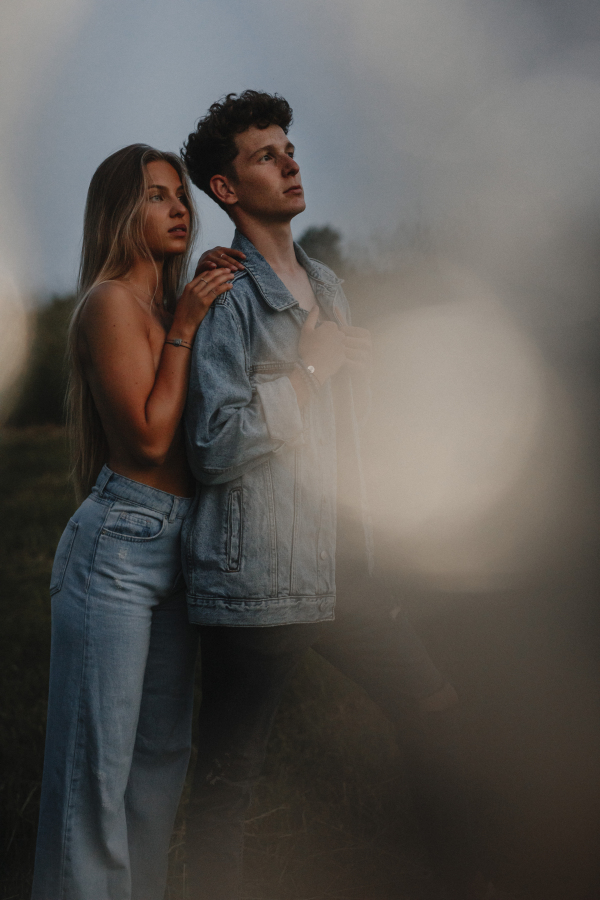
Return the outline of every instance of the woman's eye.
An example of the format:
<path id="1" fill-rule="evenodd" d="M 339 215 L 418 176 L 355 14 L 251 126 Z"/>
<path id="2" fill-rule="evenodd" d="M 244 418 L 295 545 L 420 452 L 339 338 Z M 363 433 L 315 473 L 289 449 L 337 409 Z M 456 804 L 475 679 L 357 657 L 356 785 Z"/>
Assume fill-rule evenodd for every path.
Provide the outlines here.
<path id="1" fill-rule="evenodd" d="M 156 201 L 158 200 L 162 200 L 162 195 L 158 194 L 154 195 L 151 195 L 149 198 L 150 202 Z"/>

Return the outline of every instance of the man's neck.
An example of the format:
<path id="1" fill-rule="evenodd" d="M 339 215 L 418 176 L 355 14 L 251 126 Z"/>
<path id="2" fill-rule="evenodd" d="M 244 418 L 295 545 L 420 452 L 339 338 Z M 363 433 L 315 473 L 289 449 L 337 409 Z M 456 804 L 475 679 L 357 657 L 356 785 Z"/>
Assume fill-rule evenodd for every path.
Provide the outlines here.
<path id="1" fill-rule="evenodd" d="M 237 229 L 252 243 L 279 277 L 295 273 L 299 267 L 295 254 L 291 229 L 289 222 L 277 223 L 270 222 L 266 223 L 245 217 L 243 220 L 235 222 Z"/>
<path id="2" fill-rule="evenodd" d="M 243 235 L 250 240 L 299 304 L 300 308 L 309 311 L 317 302 L 309 279 L 307 274 L 296 258 L 293 244 L 293 240 L 289 223 L 264 223 L 255 221 L 237 220 L 236 225 Z"/>

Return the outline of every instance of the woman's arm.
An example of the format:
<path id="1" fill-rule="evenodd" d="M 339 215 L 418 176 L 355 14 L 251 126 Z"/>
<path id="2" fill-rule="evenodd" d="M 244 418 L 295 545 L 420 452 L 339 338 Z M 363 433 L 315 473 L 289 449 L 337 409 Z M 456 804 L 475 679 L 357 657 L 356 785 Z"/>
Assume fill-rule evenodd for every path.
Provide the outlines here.
<path id="1" fill-rule="evenodd" d="M 111 450 L 141 466 L 159 466 L 164 463 L 182 415 L 187 392 L 192 344 L 198 327 L 216 296 L 231 288 L 231 271 L 219 268 L 201 274 L 186 286 L 177 306 L 173 321 L 165 340 L 159 321 L 136 298 L 128 288 L 115 282 L 100 285 L 90 294 L 82 313 L 80 350 L 84 371 L 100 415 Z M 171 340 L 182 340 L 182 345 L 172 345 Z"/>

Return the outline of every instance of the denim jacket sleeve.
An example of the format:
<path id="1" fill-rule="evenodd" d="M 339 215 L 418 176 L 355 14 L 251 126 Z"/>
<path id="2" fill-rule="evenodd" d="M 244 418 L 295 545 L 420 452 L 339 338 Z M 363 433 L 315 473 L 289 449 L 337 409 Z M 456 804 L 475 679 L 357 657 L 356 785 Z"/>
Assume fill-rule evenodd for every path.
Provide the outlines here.
<path id="1" fill-rule="evenodd" d="M 217 484 L 236 479 L 288 444 L 296 445 L 302 441 L 303 423 L 295 392 L 289 379 L 284 376 L 253 387 L 249 375 L 249 351 L 245 344 L 237 312 L 224 302 L 217 302 L 212 306 L 197 333 L 193 350 L 188 397 L 185 416 L 186 441 L 189 461 L 195 478 L 202 484 Z"/>

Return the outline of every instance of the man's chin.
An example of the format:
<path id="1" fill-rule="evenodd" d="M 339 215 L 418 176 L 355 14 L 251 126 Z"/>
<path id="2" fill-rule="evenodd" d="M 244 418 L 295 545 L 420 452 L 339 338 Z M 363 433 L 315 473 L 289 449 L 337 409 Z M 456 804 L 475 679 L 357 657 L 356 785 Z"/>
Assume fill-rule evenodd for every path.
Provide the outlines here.
<path id="1" fill-rule="evenodd" d="M 302 203 L 291 205 L 286 210 L 275 210 L 264 215 L 264 220 L 280 224 L 289 222 L 296 216 L 304 211 L 306 207 L 306 204 L 303 200 Z"/>
<path id="2" fill-rule="evenodd" d="M 295 201 L 286 211 L 287 219 L 290 220 L 297 215 L 303 212 L 306 208 L 306 203 L 303 195 L 299 197 L 294 197 L 293 200 Z"/>
<path id="3" fill-rule="evenodd" d="M 289 223 L 296 216 L 305 210 L 306 204 L 303 197 L 301 198 L 294 198 L 296 202 L 286 204 L 286 206 L 267 209 L 258 209 L 246 210 L 243 216 L 240 216 L 240 221 L 247 218 L 265 224 L 279 225 Z"/>

